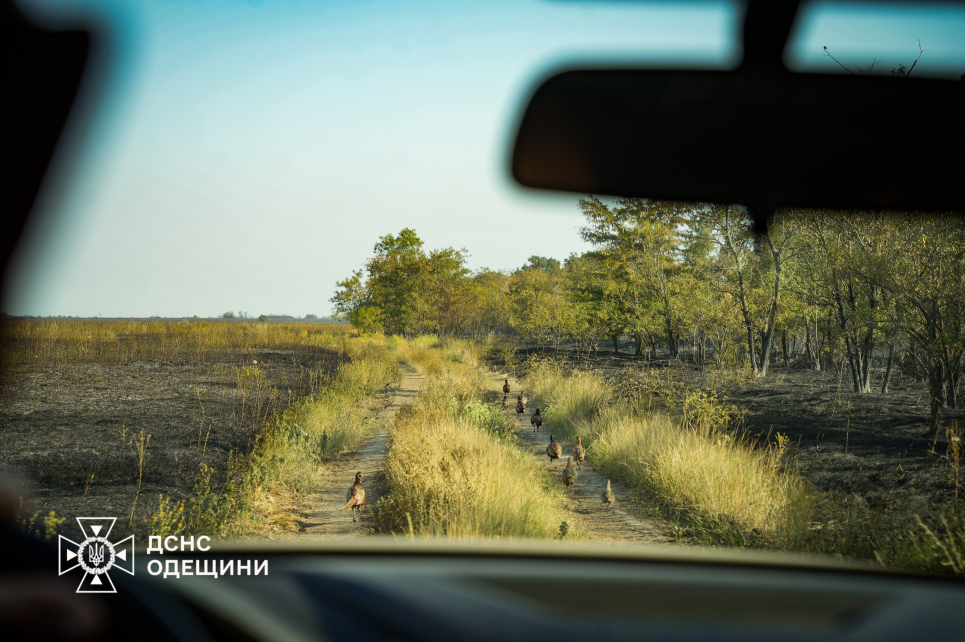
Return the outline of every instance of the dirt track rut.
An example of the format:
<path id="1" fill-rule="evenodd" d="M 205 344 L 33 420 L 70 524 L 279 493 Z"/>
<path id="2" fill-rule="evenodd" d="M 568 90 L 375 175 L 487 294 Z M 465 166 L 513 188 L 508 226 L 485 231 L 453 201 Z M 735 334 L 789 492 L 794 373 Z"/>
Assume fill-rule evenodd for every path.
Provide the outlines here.
<path id="1" fill-rule="evenodd" d="M 381 424 L 377 432 L 360 444 L 357 450 L 344 454 L 336 461 L 327 463 L 319 468 L 316 484 L 317 491 L 309 495 L 299 506 L 301 516 L 298 520 L 299 531 L 274 534 L 271 539 L 309 538 L 323 540 L 349 539 L 374 534 L 375 526 L 372 511 L 387 488 L 382 466 L 389 448 L 389 428 L 392 418 L 402 405 L 412 403 L 419 392 L 423 376 L 404 364 L 405 378 L 401 384 L 392 386 L 375 400 L 377 415 L 371 419 Z M 366 500 L 360 521 L 353 523 L 351 511 L 342 511 L 346 501 L 346 493 L 351 486 L 357 471 L 363 471 Z"/>
<path id="2" fill-rule="evenodd" d="M 388 428 L 394 415 L 402 405 L 413 402 L 421 387 L 423 376 L 411 368 L 404 365 L 406 374 L 402 383 L 391 387 L 375 400 L 376 415 L 371 419 L 381 424 L 379 430 L 353 451 L 319 468 L 315 492 L 307 496 L 299 505 L 298 532 L 274 533 L 270 539 L 295 539 L 340 540 L 367 536 L 377 532 L 371 511 L 387 488 L 382 466 L 390 445 Z M 571 525 L 578 527 L 589 541 L 617 544 L 655 544 L 672 545 L 674 541 L 665 522 L 647 515 L 647 507 L 631 500 L 632 492 L 618 483 L 611 484 L 617 499 L 613 507 L 607 508 L 601 503 L 601 495 L 606 486 L 607 476 L 596 469 L 589 458 L 579 471 L 577 483 L 569 489 L 566 508 L 572 513 Z M 516 421 L 520 447 L 536 454 L 540 465 L 559 477 L 568 455 L 572 453 L 575 441 L 557 435 L 557 440 L 563 448 L 563 461 L 551 464 L 545 452 L 553 426 L 546 422 L 538 433 L 533 430 L 530 420 L 536 406 L 531 402 L 522 416 L 518 417 L 513 408 L 521 384 L 510 378 L 512 405 L 506 412 Z M 346 495 L 356 472 L 362 470 L 367 498 L 360 521 L 353 523 L 350 511 L 343 511 Z M 497 402 L 502 399 L 502 393 L 493 393 L 492 399 Z M 500 386 L 506 375 L 499 375 Z"/>
<path id="3" fill-rule="evenodd" d="M 653 544 L 676 545 L 666 521 L 647 516 L 647 506 L 628 501 L 633 495 L 631 490 L 616 482 L 611 482 L 611 487 L 616 497 L 614 505 L 608 508 L 602 504 L 601 496 L 606 486 L 607 476 L 592 465 L 589 455 L 577 475 L 577 481 L 568 491 L 567 507 L 573 515 L 574 521 L 589 541 L 616 544 Z M 555 435 L 563 450 L 562 460 L 552 464 L 545 453 L 553 427 L 549 422 L 544 423 L 540 431 L 535 432 L 530 422 L 536 407 L 532 400 L 528 400 L 525 413 L 519 417 L 514 409 L 521 385 L 506 373 L 493 377 L 500 385 L 507 376 L 512 390 L 509 396 L 512 403 L 506 411 L 516 421 L 520 447 L 536 454 L 543 468 L 553 473 L 559 480 L 567 458 L 572 452 L 577 440 Z M 503 394 L 494 392 L 493 400 L 501 401 Z"/>

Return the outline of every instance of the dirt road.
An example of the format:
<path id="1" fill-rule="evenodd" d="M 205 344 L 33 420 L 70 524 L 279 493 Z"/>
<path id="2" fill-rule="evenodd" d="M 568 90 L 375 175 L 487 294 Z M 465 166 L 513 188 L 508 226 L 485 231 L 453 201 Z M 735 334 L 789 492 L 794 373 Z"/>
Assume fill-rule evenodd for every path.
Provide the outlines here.
<path id="1" fill-rule="evenodd" d="M 568 489 L 568 509 L 572 512 L 574 521 L 589 541 L 617 544 L 652 544 L 677 545 L 670 533 L 669 526 L 661 519 L 647 516 L 647 507 L 637 501 L 629 502 L 634 492 L 618 483 L 612 482 L 611 487 L 616 497 L 614 505 L 608 508 L 602 504 L 601 497 L 607 482 L 607 476 L 594 467 L 588 456 L 578 472 L 577 482 Z M 562 446 L 563 452 L 562 460 L 552 464 L 546 454 L 546 448 L 553 430 L 551 423 L 544 423 L 540 431 L 535 433 L 530 421 L 537 406 L 531 400 L 527 403 L 525 413 L 520 416 L 513 410 L 521 385 L 509 376 L 509 382 L 512 390 L 509 396 L 512 402 L 507 412 L 518 425 L 517 433 L 521 447 L 535 453 L 545 469 L 552 472 L 559 478 L 576 443 L 575 438 L 568 439 L 556 434 L 556 441 Z M 494 378 L 499 390 L 508 374 L 501 374 Z M 493 394 L 493 401 L 502 401 L 502 391 Z"/>
<path id="2" fill-rule="evenodd" d="M 381 467 L 389 448 L 388 428 L 394 415 L 402 405 L 413 401 L 419 392 L 423 377 L 413 369 L 405 367 L 406 375 L 401 385 L 394 386 L 375 400 L 375 415 L 372 420 L 381 424 L 379 430 L 354 451 L 320 467 L 316 484 L 318 490 L 305 498 L 299 506 L 298 532 L 273 533 L 271 539 L 303 539 L 334 540 L 349 539 L 374 534 L 375 528 L 372 511 L 387 488 Z M 647 507 L 628 501 L 633 493 L 619 484 L 613 484 L 612 488 L 617 498 L 615 505 L 607 509 L 601 502 L 601 495 L 606 486 L 607 477 L 587 461 L 580 470 L 577 483 L 569 489 L 567 507 L 572 513 L 571 525 L 580 529 L 590 541 L 618 544 L 671 544 L 673 540 L 665 523 L 646 514 Z M 529 420 L 536 407 L 530 403 L 523 417 L 518 419 L 512 407 L 506 411 L 517 421 L 520 446 L 537 454 L 541 466 L 559 475 L 565 464 L 565 457 L 572 452 L 575 441 L 559 437 L 558 441 L 564 449 L 564 463 L 550 464 L 544 453 L 553 427 L 545 423 L 541 431 L 534 432 Z M 351 512 L 341 510 L 346 502 L 346 493 L 358 471 L 363 471 L 367 500 L 360 522 L 353 523 Z M 510 378 L 512 389 L 517 392 L 521 386 Z M 501 399 L 502 394 L 493 392 L 493 401 Z M 501 387 L 503 374 L 497 382 Z"/>
<path id="3" fill-rule="evenodd" d="M 389 426 L 394 415 L 402 405 L 413 402 L 419 391 L 423 376 L 404 364 L 405 377 L 401 385 L 393 386 L 374 400 L 376 414 L 372 419 L 380 424 L 378 431 L 361 444 L 356 451 L 342 455 L 339 459 L 319 467 L 315 493 L 308 495 L 298 508 L 302 516 L 298 519 L 299 531 L 272 534 L 271 539 L 309 538 L 323 540 L 339 540 L 364 536 L 376 532 L 372 512 L 385 488 L 385 480 L 381 467 L 389 448 Z M 360 521 L 353 523 L 352 512 L 342 510 L 346 502 L 346 493 L 351 486 L 357 471 L 363 472 L 366 501 Z"/>

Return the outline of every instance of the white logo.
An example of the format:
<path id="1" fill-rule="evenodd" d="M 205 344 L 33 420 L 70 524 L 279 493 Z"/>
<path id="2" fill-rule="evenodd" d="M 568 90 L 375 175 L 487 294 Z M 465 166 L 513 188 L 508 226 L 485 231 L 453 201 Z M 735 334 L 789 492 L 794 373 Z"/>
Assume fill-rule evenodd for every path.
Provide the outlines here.
<path id="1" fill-rule="evenodd" d="M 63 536 L 59 536 L 58 545 L 58 575 L 62 575 L 79 567 L 85 572 L 76 593 L 117 593 L 108 572 L 115 567 L 134 576 L 134 535 L 113 544 L 108 538 L 116 520 L 112 517 L 78 517 L 77 521 L 85 538 L 83 542 L 78 544 Z"/>

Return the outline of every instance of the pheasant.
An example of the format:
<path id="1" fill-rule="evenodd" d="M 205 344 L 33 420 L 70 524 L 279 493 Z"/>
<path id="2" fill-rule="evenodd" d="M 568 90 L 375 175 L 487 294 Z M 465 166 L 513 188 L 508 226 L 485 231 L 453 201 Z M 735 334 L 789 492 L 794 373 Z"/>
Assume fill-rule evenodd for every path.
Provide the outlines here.
<path id="1" fill-rule="evenodd" d="M 603 503 L 608 507 L 612 506 L 613 502 L 615 501 L 615 497 L 611 489 L 611 483 L 608 478 L 606 488 L 602 495 L 602 499 Z"/>
<path id="2" fill-rule="evenodd" d="M 519 400 L 516 405 L 516 410 L 517 414 L 523 414 L 525 410 L 525 407 L 522 401 L 523 400 Z"/>
<path id="3" fill-rule="evenodd" d="M 346 496 L 347 502 L 343 510 L 353 509 L 353 523 L 361 516 L 361 507 L 365 504 L 366 496 L 365 490 L 362 484 L 363 473 L 359 471 L 356 475 L 354 484 L 349 489 Z"/>
<path id="4" fill-rule="evenodd" d="M 568 462 L 561 475 L 564 486 L 568 487 L 577 481 L 578 470 L 573 467 L 573 458 L 568 456 Z"/>
<path id="5" fill-rule="evenodd" d="M 503 380 L 505 381 L 504 385 L 502 388 L 503 392 L 508 395 L 510 391 L 510 386 L 508 383 L 508 379 Z"/>
<path id="6" fill-rule="evenodd" d="M 551 463 L 555 460 L 559 459 L 562 453 L 562 449 L 560 445 L 554 441 L 554 435 L 551 434 L 550 441 L 549 445 L 547 446 L 546 453 L 549 458 Z"/>
<path id="7" fill-rule="evenodd" d="M 504 397 L 502 401 L 502 407 L 504 408 L 508 408 L 509 405 L 508 398 L 505 394 Z"/>
<path id="8" fill-rule="evenodd" d="M 538 431 L 542 425 L 543 420 L 540 414 L 540 410 L 541 409 L 537 408 L 534 415 L 531 418 L 531 423 L 534 427 L 535 431 Z"/>
<path id="9" fill-rule="evenodd" d="M 582 443 L 581 436 L 577 436 L 577 443 L 575 447 L 573 452 L 573 456 L 576 461 L 578 465 L 581 465 L 585 458 L 585 449 Z"/>

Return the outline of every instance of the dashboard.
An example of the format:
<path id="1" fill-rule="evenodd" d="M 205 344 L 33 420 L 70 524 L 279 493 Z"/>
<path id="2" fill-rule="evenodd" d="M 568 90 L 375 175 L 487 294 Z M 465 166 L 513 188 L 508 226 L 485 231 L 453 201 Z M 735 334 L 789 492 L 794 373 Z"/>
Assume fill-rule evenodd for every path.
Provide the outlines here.
<path id="1" fill-rule="evenodd" d="M 267 561 L 267 574 L 211 577 L 151 578 L 149 585 L 185 607 L 211 639 L 296 641 L 457 640 L 654 640 L 899 640 L 920 639 L 965 640 L 961 617 L 965 603 L 965 588 L 959 581 L 881 571 L 869 566 L 757 553 L 585 546 L 571 547 L 558 543 L 487 544 L 418 542 L 377 538 L 383 540 L 361 544 L 259 549 L 245 548 L 243 557 Z M 212 552 L 194 559 L 229 560 L 240 552 Z M 145 576 L 146 555 L 140 555 L 138 578 Z"/>

